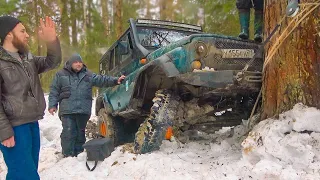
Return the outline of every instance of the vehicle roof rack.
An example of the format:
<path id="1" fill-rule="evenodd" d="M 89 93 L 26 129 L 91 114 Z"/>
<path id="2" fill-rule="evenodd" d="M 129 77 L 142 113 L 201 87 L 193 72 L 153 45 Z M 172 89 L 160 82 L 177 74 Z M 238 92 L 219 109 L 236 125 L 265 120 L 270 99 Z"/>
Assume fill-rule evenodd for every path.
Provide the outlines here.
<path id="1" fill-rule="evenodd" d="M 202 31 L 202 27 L 197 25 L 187 24 L 185 23 L 175 22 L 160 20 L 143 19 L 137 19 L 137 24 L 142 25 L 140 24 L 151 25 L 162 25 L 176 27 L 188 29 L 199 31 Z"/>

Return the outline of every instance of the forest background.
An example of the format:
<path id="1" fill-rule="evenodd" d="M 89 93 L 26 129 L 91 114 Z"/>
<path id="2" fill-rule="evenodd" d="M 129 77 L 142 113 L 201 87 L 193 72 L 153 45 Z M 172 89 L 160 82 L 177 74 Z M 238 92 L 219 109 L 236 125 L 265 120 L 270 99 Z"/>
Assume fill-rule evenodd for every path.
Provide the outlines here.
<path id="1" fill-rule="evenodd" d="M 12 15 L 20 19 L 26 27 L 31 37 L 29 43 L 31 51 L 34 55 L 46 55 L 46 49 L 44 45 L 37 37 L 37 27 L 39 27 L 39 18 L 49 16 L 53 18 L 57 25 L 58 34 L 62 45 L 63 59 L 60 68 L 41 75 L 41 81 L 44 91 L 48 92 L 52 80 L 56 72 L 63 67 L 64 63 L 70 55 L 76 52 L 81 54 L 87 67 L 94 72 L 98 72 L 99 60 L 106 51 L 129 26 L 128 21 L 130 17 L 136 19 L 141 18 L 173 21 L 201 25 L 205 33 L 210 33 L 237 36 L 239 29 L 237 10 L 235 6 L 235 0 L 0 0 L 0 15 Z M 251 30 L 253 25 L 251 24 Z"/>

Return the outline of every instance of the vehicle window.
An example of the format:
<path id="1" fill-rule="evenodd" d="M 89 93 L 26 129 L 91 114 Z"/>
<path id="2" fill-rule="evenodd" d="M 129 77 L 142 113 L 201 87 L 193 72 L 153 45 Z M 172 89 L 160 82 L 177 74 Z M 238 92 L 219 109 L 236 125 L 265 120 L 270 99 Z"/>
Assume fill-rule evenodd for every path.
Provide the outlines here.
<path id="1" fill-rule="evenodd" d="M 141 45 L 147 47 L 162 47 L 166 46 L 171 43 L 179 40 L 185 37 L 195 33 L 195 32 L 180 31 L 176 30 L 166 29 L 160 29 L 143 27 L 139 27 L 138 30 L 138 35 Z"/>
<path id="2" fill-rule="evenodd" d="M 130 33 L 128 33 L 128 34 L 124 36 L 119 40 L 119 44 L 116 46 L 111 50 L 109 52 L 106 56 L 106 58 L 105 62 L 102 62 L 100 66 L 100 71 L 101 73 L 104 67 L 105 67 L 106 70 L 111 71 L 116 67 L 118 66 L 124 61 L 131 58 L 133 50 L 132 49 L 133 47 L 130 36 Z"/>
<path id="3" fill-rule="evenodd" d="M 120 46 L 118 44 L 115 48 L 115 66 L 121 65 L 120 64 L 120 56 L 121 58 L 120 52 L 121 54 L 120 50 Z"/>
<path id="4" fill-rule="evenodd" d="M 129 34 L 125 36 L 123 40 L 124 43 L 127 44 L 127 48 L 128 52 L 127 54 L 122 54 L 121 57 L 121 62 L 122 62 L 128 59 L 132 54 L 132 45 L 130 45 L 131 43 L 129 38 L 130 36 Z"/>
<path id="5" fill-rule="evenodd" d="M 133 49 L 133 45 L 131 36 L 131 32 L 130 34 L 129 32 L 128 37 L 130 47 L 131 51 Z"/>
<path id="6" fill-rule="evenodd" d="M 116 50 L 112 49 L 114 50 L 111 50 L 109 58 L 109 71 L 110 71 L 115 68 L 115 57 L 114 53 L 115 55 L 114 51 Z"/>
<path id="7" fill-rule="evenodd" d="M 121 64 L 124 61 L 131 57 L 132 53 L 132 44 L 131 42 L 129 33 L 119 40 L 119 44 L 117 45 L 115 49 L 116 53 L 114 54 L 116 54 L 115 59 L 116 57 L 116 66 Z"/>

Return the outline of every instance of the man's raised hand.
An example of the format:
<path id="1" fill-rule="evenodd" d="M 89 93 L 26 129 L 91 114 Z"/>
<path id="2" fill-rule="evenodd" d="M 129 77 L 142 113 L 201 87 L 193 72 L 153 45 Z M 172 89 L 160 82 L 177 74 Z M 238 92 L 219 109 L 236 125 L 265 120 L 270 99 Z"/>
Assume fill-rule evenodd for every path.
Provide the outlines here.
<path id="1" fill-rule="evenodd" d="M 38 33 L 41 40 L 42 40 L 47 43 L 50 42 L 52 42 L 56 40 L 56 33 L 55 24 L 53 20 L 50 17 L 46 16 L 45 21 L 45 23 L 41 17 L 40 20 L 40 28 Z"/>

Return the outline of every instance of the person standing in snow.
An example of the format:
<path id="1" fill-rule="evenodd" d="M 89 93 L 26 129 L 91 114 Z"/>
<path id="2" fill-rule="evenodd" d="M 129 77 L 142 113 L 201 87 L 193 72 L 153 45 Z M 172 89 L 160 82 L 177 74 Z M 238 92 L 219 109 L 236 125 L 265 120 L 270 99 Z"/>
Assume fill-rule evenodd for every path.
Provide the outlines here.
<path id="1" fill-rule="evenodd" d="M 50 88 L 49 101 L 49 106 L 48 110 L 52 115 L 56 112 L 59 104 L 59 116 L 62 122 L 63 129 L 60 137 L 61 137 L 62 154 L 66 157 L 72 156 L 76 156 L 84 150 L 82 146 L 85 142 L 85 128 L 91 114 L 92 100 L 92 86 L 107 87 L 119 85 L 124 80 L 125 76 L 117 77 L 98 75 L 89 71 L 83 63 L 81 56 L 78 54 L 73 54 L 69 60 L 65 64 L 64 68 L 58 72 L 57 72 Z"/>
<path id="2" fill-rule="evenodd" d="M 46 108 L 46 104 L 43 91 L 40 83 L 39 74 L 55 68 L 59 66 L 61 62 L 61 52 L 60 43 L 56 35 L 55 23 L 47 16 L 44 23 L 40 18 L 40 27 L 39 36 L 47 45 L 47 57 L 33 56 L 28 50 L 28 42 L 29 36 L 23 24 L 18 19 L 11 16 L 0 16 L 0 39 L 1 43 L 0 50 L 0 101 L 0 149 L 3 155 L 8 171 L 6 178 L 8 180 L 25 180 L 30 179 L 35 180 L 39 179 L 38 169 L 38 165 L 40 145 L 40 136 L 38 120 L 42 119 Z"/>
<path id="3" fill-rule="evenodd" d="M 255 11 L 254 14 L 254 40 L 257 42 L 261 43 L 262 41 L 262 34 L 263 16 L 263 12 L 264 0 L 236 0 L 236 5 L 238 10 L 241 29 L 239 36 L 242 39 L 249 39 L 250 10 L 253 7 Z"/>

